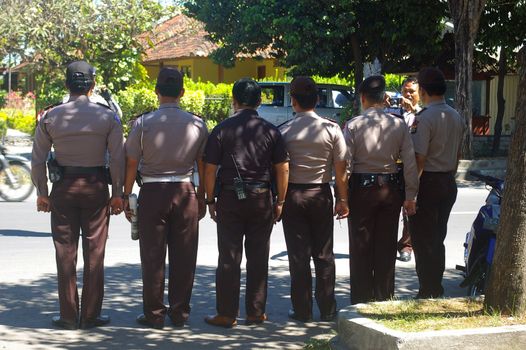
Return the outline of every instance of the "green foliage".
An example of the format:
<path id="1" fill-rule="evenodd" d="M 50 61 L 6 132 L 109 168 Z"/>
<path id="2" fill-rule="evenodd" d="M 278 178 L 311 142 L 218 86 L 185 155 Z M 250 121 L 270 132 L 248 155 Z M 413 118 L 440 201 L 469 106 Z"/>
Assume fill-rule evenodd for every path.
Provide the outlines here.
<path id="1" fill-rule="evenodd" d="M 114 96 L 121 108 L 123 116 L 122 117 L 122 123 L 126 133 L 129 129 L 130 125 L 138 115 L 157 109 L 158 107 L 158 100 L 154 90 L 143 86 L 131 86 L 124 90 L 120 91 Z"/>
<path id="2" fill-rule="evenodd" d="M 0 90 L 0 108 L 2 108 L 5 104 L 6 103 L 7 91 Z"/>
<path id="3" fill-rule="evenodd" d="M 442 25 L 441 19 L 448 15 L 446 2 L 421 0 L 381 1 L 353 0 L 327 1 L 309 0 L 299 2 L 294 0 L 273 0 L 255 1 L 233 0 L 229 1 L 202 0 L 185 2 L 186 13 L 203 22 L 212 40 L 220 46 L 212 58 L 224 65 L 232 65 L 237 54 L 256 54 L 261 50 L 272 49 L 271 54 L 280 60 L 282 65 L 289 68 L 291 74 L 352 77 L 359 81 L 363 71 L 362 63 L 379 58 L 385 72 L 397 69 L 415 69 L 423 64 L 432 64 L 436 60 L 440 45 Z"/>
<path id="4" fill-rule="evenodd" d="M 34 113 L 26 112 L 20 110 L 10 109 L 2 109 L 0 112 L 0 134 L 5 134 L 6 129 L 9 128 L 15 129 L 28 134 L 33 135 L 35 130 L 36 124 L 36 118 Z"/>

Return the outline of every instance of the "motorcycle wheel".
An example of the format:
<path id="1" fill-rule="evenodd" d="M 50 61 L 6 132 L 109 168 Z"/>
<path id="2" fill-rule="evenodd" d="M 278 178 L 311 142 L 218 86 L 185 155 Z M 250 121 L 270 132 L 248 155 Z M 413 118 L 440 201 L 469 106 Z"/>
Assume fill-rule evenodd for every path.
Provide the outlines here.
<path id="1" fill-rule="evenodd" d="M 29 197 L 33 191 L 34 187 L 31 178 L 31 173 L 29 167 L 21 162 L 17 161 L 10 161 L 9 164 L 10 169 L 17 182 L 14 187 L 10 181 L 4 169 L 0 170 L 0 197 L 6 201 L 15 202 L 23 201 Z"/>

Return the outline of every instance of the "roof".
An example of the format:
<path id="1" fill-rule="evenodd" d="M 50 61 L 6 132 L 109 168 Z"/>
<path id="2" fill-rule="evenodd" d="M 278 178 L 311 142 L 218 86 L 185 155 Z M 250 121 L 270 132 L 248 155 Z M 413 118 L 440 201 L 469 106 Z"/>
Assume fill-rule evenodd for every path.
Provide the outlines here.
<path id="1" fill-rule="evenodd" d="M 204 28 L 204 24 L 183 14 L 178 14 L 157 26 L 151 31 L 143 33 L 139 37 L 143 44 L 146 48 L 145 52 L 144 63 L 180 58 L 207 57 L 219 47 L 207 38 L 208 34 Z M 270 50 L 266 50 L 253 55 L 264 58 L 271 58 Z M 237 57 L 254 57 L 249 55 L 241 54 Z"/>

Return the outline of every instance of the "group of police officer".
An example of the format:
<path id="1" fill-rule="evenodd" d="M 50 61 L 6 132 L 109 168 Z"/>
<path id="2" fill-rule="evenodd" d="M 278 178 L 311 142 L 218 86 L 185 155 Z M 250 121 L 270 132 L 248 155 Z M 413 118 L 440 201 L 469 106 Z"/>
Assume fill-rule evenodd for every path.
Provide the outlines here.
<path id="1" fill-rule="evenodd" d="M 138 220 L 143 286 L 143 313 L 137 317 L 138 324 L 162 330 L 167 315 L 175 327 L 183 327 L 189 316 L 198 244 L 198 221 L 208 212 L 216 222 L 219 254 L 216 276 L 216 314 L 205 318 L 208 324 L 229 328 L 236 325 L 239 313 L 240 267 L 244 246 L 246 259 L 245 325 L 260 324 L 267 320 L 266 308 L 270 236 L 273 225 L 282 218 L 289 259 L 292 307 L 288 317 L 301 322 L 312 321 L 312 279 L 310 260 L 314 262 L 316 279 L 315 296 L 322 321 L 331 321 L 336 317 L 333 218 L 349 218 L 351 297 L 352 304 L 390 298 L 394 293 L 394 270 L 400 209 L 407 215 L 420 285 L 418 298 L 438 297 L 443 294 L 441 283 L 444 266 L 444 241 L 449 213 L 456 197 L 455 174 L 464 127 L 461 117 L 444 102 L 445 80 L 441 72 L 433 68 L 422 69 L 418 76 L 418 93 L 426 107 L 407 125 L 403 118 L 384 112 L 385 80 L 381 75 L 364 79 L 358 91 L 363 109 L 362 115 L 351 119 L 342 130 L 337 124 L 317 115 L 318 90 L 312 78 L 302 76 L 292 79 L 290 95 L 295 117 L 279 128 L 259 117 L 256 110 L 261 102 L 261 87 L 252 79 L 240 79 L 232 89 L 234 114 L 216 126 L 209 135 L 203 119 L 180 109 L 179 102 L 184 93 L 182 74 L 176 69 L 164 68 L 159 72 L 156 89 L 160 104 L 158 110 L 137 117 L 125 143 L 119 118 L 111 110 L 88 99 L 94 87 L 95 71 L 87 62 L 77 61 L 67 66 L 66 85 L 70 93 L 69 101 L 47 110 L 36 129 L 32 160 L 32 177 L 38 192 L 37 211 L 51 212 L 51 229 L 56 251 L 60 315 L 52 318 L 53 325 L 64 329 L 91 328 L 107 324 L 111 319 L 101 314 L 104 286 L 103 262 L 110 215 L 124 212 L 130 220 L 129 196 L 136 178 L 140 180 Z M 80 303 L 76 280 L 76 264 L 79 235 L 82 239 L 84 266 L 83 291 Z M 168 307 L 164 305 L 165 259 L 168 248 Z M 54 187 L 49 195 L 45 161 Z M 196 164 L 200 186 L 195 188 L 192 178 Z M 335 197 L 329 186 L 334 174 Z M 52 146 L 55 160 L 48 160 Z M 403 162 L 403 172 L 399 173 L 399 160 Z M 110 198 L 108 184 L 113 185 Z M 109 174 L 106 166 L 109 155 Z"/>

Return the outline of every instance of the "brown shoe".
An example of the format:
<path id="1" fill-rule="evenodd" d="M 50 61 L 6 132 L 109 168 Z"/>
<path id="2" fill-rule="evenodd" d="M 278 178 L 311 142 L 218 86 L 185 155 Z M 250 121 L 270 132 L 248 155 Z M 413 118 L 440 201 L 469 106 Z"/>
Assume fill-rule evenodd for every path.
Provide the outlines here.
<path id="1" fill-rule="evenodd" d="M 231 328 L 237 325 L 237 322 L 235 318 L 231 318 L 226 316 L 218 315 L 214 315 L 216 316 L 209 316 L 205 317 L 205 322 L 211 325 L 221 327 L 227 328 Z"/>
<path id="2" fill-rule="evenodd" d="M 247 316 L 245 323 L 245 325 L 250 325 L 261 324 L 268 319 L 265 313 L 261 314 L 263 315 L 257 316 Z"/>

